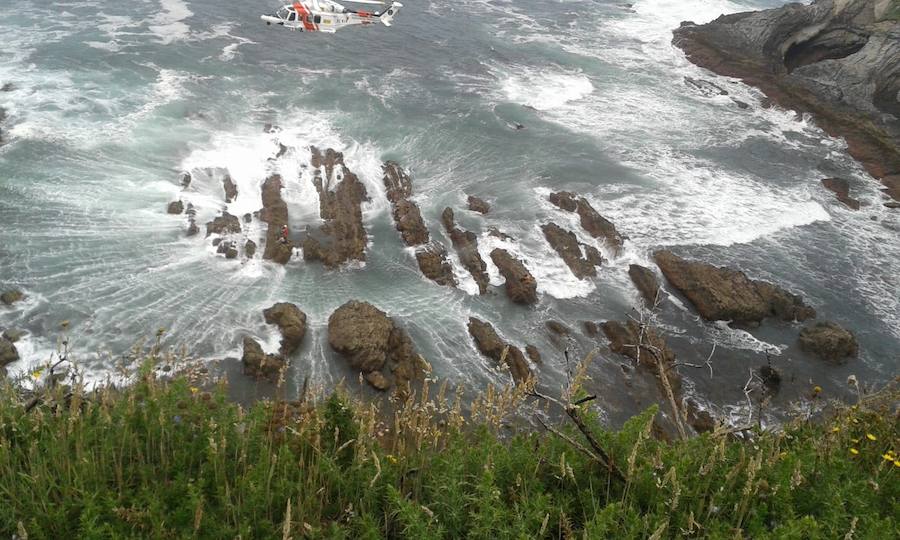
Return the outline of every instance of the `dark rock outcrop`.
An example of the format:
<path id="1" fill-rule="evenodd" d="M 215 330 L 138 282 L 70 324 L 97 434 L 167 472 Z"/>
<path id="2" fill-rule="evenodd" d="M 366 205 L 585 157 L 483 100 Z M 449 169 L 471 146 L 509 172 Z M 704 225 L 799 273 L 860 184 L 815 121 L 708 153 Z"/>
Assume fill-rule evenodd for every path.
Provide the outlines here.
<path id="1" fill-rule="evenodd" d="M 186 231 L 186 235 L 190 237 L 195 235 L 199 233 L 199 228 L 196 223 L 196 210 L 192 203 L 188 203 L 186 207 L 185 213 L 188 218 L 188 227 Z"/>
<path id="2" fill-rule="evenodd" d="M 452 266 L 448 260 L 446 250 L 442 244 L 436 242 L 432 242 L 417 250 L 415 254 L 418 265 L 423 275 L 429 279 L 440 285 L 451 286 L 456 286 L 457 282 L 453 272 Z"/>
<path id="3" fill-rule="evenodd" d="M 692 62 L 722 75 L 739 78 L 759 88 L 772 100 L 785 107 L 814 114 L 818 124 L 831 135 L 843 137 L 847 141 L 849 153 L 863 164 L 871 175 L 882 180 L 888 193 L 896 199 L 900 195 L 900 90 L 900 23 L 895 2 L 887 0 L 818 0 L 809 5 L 791 3 L 779 8 L 756 12 L 725 15 L 703 26 L 685 22 L 674 33 L 674 44 L 683 49 Z"/>
<path id="4" fill-rule="evenodd" d="M 521 304 L 534 304 L 537 300 L 537 283 L 534 277 L 521 261 L 502 249 L 496 248 L 491 252 L 490 256 L 500 273 L 505 279 L 505 286 L 507 295 L 513 302 Z"/>
<path id="5" fill-rule="evenodd" d="M 526 354 L 531 361 L 536 364 L 542 364 L 542 356 L 540 352 L 535 345 L 527 344 L 525 348 Z"/>
<path id="6" fill-rule="evenodd" d="M 507 234 L 492 226 L 488 228 L 488 235 L 495 237 L 501 240 L 508 241 L 513 241 L 514 238 Z"/>
<path id="7" fill-rule="evenodd" d="M 184 212 L 184 204 L 181 200 L 177 200 L 172 202 L 168 204 L 167 209 L 168 214 L 178 215 Z"/>
<path id="8" fill-rule="evenodd" d="M 473 232 L 463 230 L 456 226 L 453 210 L 448 207 L 442 212 L 442 222 L 450 237 L 461 263 L 470 273 L 479 287 L 480 294 L 486 294 L 489 281 L 486 265 L 478 250 L 477 236 Z"/>
<path id="9" fill-rule="evenodd" d="M 183 188 L 186 189 L 189 187 L 192 181 L 192 177 L 190 173 L 186 172 L 182 174 L 180 182 Z"/>
<path id="10" fill-rule="evenodd" d="M 849 196 L 849 184 L 847 180 L 839 178 L 828 178 L 821 181 L 824 187 L 835 194 L 836 198 L 846 206 L 854 210 L 859 210 L 860 206 L 860 202 L 856 199 Z"/>
<path id="11" fill-rule="evenodd" d="M 478 197 L 473 196 L 469 195 L 467 198 L 467 204 L 469 210 L 483 214 L 488 214 L 491 208 L 489 203 Z"/>
<path id="12" fill-rule="evenodd" d="M 286 357 L 291 355 L 301 344 L 306 332 L 306 314 L 295 305 L 291 303 L 277 303 L 263 311 L 264 317 L 267 324 L 275 324 L 279 328 L 282 338 L 280 345 L 280 354 Z"/>
<path id="13" fill-rule="evenodd" d="M 517 384 L 528 380 L 531 376 L 531 371 L 523 354 L 520 349 L 503 341 L 496 332 L 491 324 L 470 316 L 468 324 L 468 330 L 480 352 L 486 356 L 498 362 L 505 362 Z"/>
<path id="14" fill-rule="evenodd" d="M 271 379 L 275 379 L 286 363 L 282 356 L 265 353 L 259 343 L 254 339 L 246 335 L 243 340 L 243 349 L 242 362 L 245 373 L 249 374 L 256 377 L 265 377 Z"/>
<path id="15" fill-rule="evenodd" d="M 3 292 L 0 296 L 0 302 L 6 305 L 11 305 L 22 300 L 26 297 L 23 292 L 17 289 L 13 289 Z"/>
<path id="16" fill-rule="evenodd" d="M 654 253 L 655 260 L 668 281 L 686 297 L 706 320 L 728 320 L 740 325 L 757 324 L 770 316 L 784 321 L 803 320 L 815 317 L 815 311 L 804 304 L 801 298 L 769 283 L 750 279 L 742 272 L 728 268 L 715 266 L 705 263 L 685 260 L 666 250 Z"/>
<path id="17" fill-rule="evenodd" d="M 13 342 L 5 337 L 0 337 L 0 368 L 3 368 L 7 365 L 18 360 L 19 360 L 19 354 Z"/>
<path id="18" fill-rule="evenodd" d="M 257 248 L 257 244 L 251 240 L 247 240 L 244 247 L 244 254 L 246 258 L 253 258 L 256 252 Z"/>
<path id="19" fill-rule="evenodd" d="M 230 234 L 236 234 L 241 232 L 240 220 L 235 216 L 223 211 L 222 215 L 218 216 L 212 221 L 206 224 L 206 236 L 213 234 L 225 235 Z"/>
<path id="20" fill-rule="evenodd" d="M 25 334 L 25 332 L 19 330 L 11 329 L 6 329 L 2 334 L 2 338 L 14 343 L 18 342 Z"/>
<path id="21" fill-rule="evenodd" d="M 664 338 L 651 328 L 645 328 L 643 332 L 638 324 L 633 319 L 623 323 L 616 321 L 608 321 L 601 324 L 601 328 L 609 341 L 609 346 L 612 351 L 630 358 L 642 366 L 651 370 L 659 382 L 659 374 L 656 358 L 657 354 L 667 369 L 667 375 L 671 387 L 676 396 L 680 393 L 681 378 L 675 370 L 668 369 L 675 361 L 675 354 L 666 342 Z"/>
<path id="22" fill-rule="evenodd" d="M 613 223 L 601 216 L 584 197 L 577 197 L 569 192 L 550 193 L 549 199 L 551 203 L 568 212 L 574 212 L 578 214 L 582 228 L 593 237 L 603 239 L 610 247 L 615 255 L 618 255 L 622 248 L 624 240 L 615 227 Z"/>
<path id="23" fill-rule="evenodd" d="M 230 203 L 235 200 L 238 194 L 237 186 L 234 183 L 230 175 L 226 174 L 223 180 L 223 187 L 225 194 L 225 202 Z"/>
<path id="24" fill-rule="evenodd" d="M 590 253 L 591 261 L 586 258 L 582 249 L 584 245 L 579 243 L 575 234 L 560 227 L 556 223 L 551 222 L 540 226 L 548 242 L 560 256 L 577 278 L 582 279 L 596 276 L 596 267 L 600 265 L 601 260 L 596 260 L 596 254 Z"/>
<path id="25" fill-rule="evenodd" d="M 648 268 L 635 264 L 630 264 L 628 272 L 630 277 L 644 300 L 645 305 L 650 307 L 654 306 L 657 301 L 660 287 L 654 272 Z"/>
<path id="26" fill-rule="evenodd" d="M 717 423 L 715 419 L 709 411 L 700 408 L 699 404 L 694 399 L 687 399 L 685 405 L 687 419 L 687 423 L 699 434 L 713 431 L 716 427 Z"/>
<path id="27" fill-rule="evenodd" d="M 282 228 L 288 224 L 288 208 L 281 195 L 283 183 L 280 175 L 276 174 L 270 176 L 263 182 L 261 194 L 263 208 L 260 213 L 260 219 L 268 225 L 266 235 L 266 242 L 262 258 L 281 264 L 286 264 L 291 258 L 294 246 L 292 240 L 282 241 Z"/>
<path id="28" fill-rule="evenodd" d="M 390 161 L 384 163 L 382 167 L 384 173 L 383 180 L 386 190 L 387 197 L 392 203 L 392 213 L 397 230 L 400 231 L 402 239 L 407 246 L 415 246 L 424 244 L 429 241 L 429 234 L 417 204 L 409 199 L 412 194 L 412 183 L 408 174 L 395 162 Z"/>
<path id="29" fill-rule="evenodd" d="M 349 261 L 365 261 L 365 251 L 367 244 L 367 234 L 363 224 L 361 206 L 362 202 L 369 200 L 365 187 L 355 174 L 350 171 L 344 163 L 342 154 L 329 148 L 324 153 L 312 146 L 310 163 L 316 171 L 313 181 L 319 195 L 320 216 L 325 223 L 319 228 L 324 238 L 320 239 L 309 235 L 304 241 L 304 258 L 308 260 L 319 260 L 329 267 L 336 267 Z"/>
<path id="30" fill-rule="evenodd" d="M 328 337 L 331 348 L 346 357 L 353 368 L 358 369 L 372 386 L 380 390 L 385 390 L 394 384 L 403 392 L 408 391 L 408 383 L 420 377 L 422 373 L 422 362 L 406 332 L 395 324 L 393 320 L 380 310 L 365 302 L 350 301 L 340 307 L 330 316 L 328 324 Z"/>
<path id="31" fill-rule="evenodd" d="M 858 353 L 858 342 L 853 333 L 832 322 L 818 322 L 813 325 L 804 327 L 799 333 L 799 345 L 802 350 L 815 355 L 824 360 L 837 362 L 849 358 L 856 357 Z"/>

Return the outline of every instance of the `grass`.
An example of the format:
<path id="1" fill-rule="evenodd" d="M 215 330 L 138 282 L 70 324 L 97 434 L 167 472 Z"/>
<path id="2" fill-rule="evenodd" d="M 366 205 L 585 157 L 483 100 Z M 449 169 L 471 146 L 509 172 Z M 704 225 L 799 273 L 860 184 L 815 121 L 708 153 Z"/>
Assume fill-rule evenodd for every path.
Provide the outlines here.
<path id="1" fill-rule="evenodd" d="M 522 405 L 522 392 L 487 390 L 463 416 L 459 395 L 447 395 L 446 387 L 402 404 L 387 424 L 373 404 L 355 403 L 339 392 L 315 403 L 262 402 L 246 410 L 226 400 L 222 389 L 208 393 L 192 387 L 186 379 L 162 382 L 146 371 L 131 388 L 90 393 L 59 389 L 41 405 L 27 412 L 14 388 L 0 389 L 0 536 L 8 538 L 494 538 L 897 538 L 900 499 L 897 397 L 843 409 L 826 423 L 797 421 L 776 432 L 755 433 L 749 441 L 721 432 L 674 443 L 659 442 L 650 436 L 655 407 L 637 416 L 616 432 L 602 429 L 588 410 L 583 411 L 587 424 L 627 477 L 623 482 L 564 439 L 542 431 L 505 435 L 504 420 Z M 562 429 L 573 440 L 582 440 L 579 432 Z"/>

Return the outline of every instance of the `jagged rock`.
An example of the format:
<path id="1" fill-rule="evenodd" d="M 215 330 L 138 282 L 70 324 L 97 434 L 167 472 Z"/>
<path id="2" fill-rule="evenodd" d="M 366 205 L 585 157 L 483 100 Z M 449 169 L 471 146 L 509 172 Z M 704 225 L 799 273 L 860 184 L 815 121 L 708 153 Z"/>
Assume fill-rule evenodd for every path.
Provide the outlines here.
<path id="1" fill-rule="evenodd" d="M 534 304 L 537 300 L 537 284 L 534 277 L 520 260 L 516 259 L 505 250 L 496 247 L 490 254 L 492 260 L 505 280 L 505 286 L 508 297 L 515 303 L 524 304 Z"/>
<path id="2" fill-rule="evenodd" d="M 598 336 L 600 329 L 596 322 L 589 321 L 583 321 L 582 323 L 585 335 L 589 337 L 594 338 Z"/>
<path id="3" fill-rule="evenodd" d="M 7 365 L 18 360 L 19 360 L 19 354 L 13 342 L 5 337 L 0 337 L 0 368 L 3 368 Z"/>
<path id="4" fill-rule="evenodd" d="M 533 363 L 538 364 L 542 364 L 542 357 L 540 351 L 534 345 L 526 344 L 525 351 L 528 357 Z"/>
<path id="5" fill-rule="evenodd" d="M 245 372 L 256 377 L 266 377 L 274 380 L 285 365 L 285 359 L 278 355 L 269 354 L 265 353 L 259 343 L 253 338 L 246 336 L 243 340 L 243 349 L 242 362 Z"/>
<path id="6" fill-rule="evenodd" d="M 422 273 L 425 277 L 440 285 L 452 286 L 456 287 L 457 283 L 452 267 L 448 259 L 446 250 L 442 244 L 433 242 L 416 251 L 416 256 L 417 262 Z"/>
<path id="7" fill-rule="evenodd" d="M 186 232 L 187 237 L 193 236 L 199 233 L 199 229 L 196 223 L 196 211 L 192 203 L 188 203 L 186 207 L 185 213 L 188 217 L 188 228 Z"/>
<path id="8" fill-rule="evenodd" d="M 739 78 L 759 88 L 772 100 L 784 107 L 813 114 L 820 127 L 830 134 L 846 140 L 849 153 L 863 164 L 872 176 L 881 179 L 891 197 L 900 198 L 900 130 L 900 101 L 897 97 L 900 92 L 900 23 L 895 2 L 888 0 L 818 0 L 808 5 L 792 3 L 771 10 L 725 15 L 703 26 L 685 22 L 674 33 L 674 44 L 684 50 L 691 61 L 720 75 Z"/>
<path id="9" fill-rule="evenodd" d="M 361 371 L 373 387 L 384 390 L 395 384 L 403 391 L 407 390 L 409 382 L 420 377 L 422 372 L 421 361 L 407 333 L 383 312 L 366 302 L 350 301 L 341 306 L 330 316 L 328 324 L 328 337 L 331 348 L 346 357 L 352 367 Z M 378 371 L 378 375 L 369 375 Z"/>
<path id="10" fill-rule="evenodd" d="M 282 336 L 280 347 L 280 354 L 286 357 L 291 355 L 301 344 L 306 332 L 306 314 L 295 305 L 290 303 L 277 303 L 263 311 L 264 317 L 267 324 L 275 324 L 279 329 Z"/>
<path id="11" fill-rule="evenodd" d="M 486 265 L 479 253 L 478 248 L 477 237 L 474 233 L 458 228 L 455 223 L 453 210 L 448 207 L 442 213 L 442 222 L 451 239 L 453 245 L 462 264 L 471 274 L 478 286 L 480 294 L 486 294 L 489 282 Z"/>
<path id="12" fill-rule="evenodd" d="M 700 262 L 687 261 L 666 250 L 654 253 L 655 260 L 668 281 L 686 297 L 706 320 L 729 320 L 738 324 L 757 324 L 767 317 L 775 317 L 785 321 L 804 320 L 815 316 L 815 311 L 804 304 L 801 298 L 769 283 L 749 279 L 743 272 Z"/>
<path id="13" fill-rule="evenodd" d="M 488 233 L 489 235 L 500 239 L 506 241 L 513 241 L 514 238 L 507 234 L 492 226 L 488 228 Z"/>
<path id="14" fill-rule="evenodd" d="M 427 243 L 429 240 L 429 233 L 421 215 L 419 207 L 413 201 L 407 200 L 401 200 L 393 205 L 393 214 L 397 230 L 400 231 L 404 243 L 409 246 L 415 246 Z"/>
<path id="15" fill-rule="evenodd" d="M 713 82 L 701 79 L 697 79 L 685 76 L 684 80 L 687 85 L 694 88 L 707 97 L 720 95 L 724 96 L 729 94 L 726 90 L 717 85 Z"/>
<path id="16" fill-rule="evenodd" d="M 468 195 L 467 202 L 469 210 L 477 212 L 482 214 L 486 214 L 490 212 L 491 207 L 489 203 L 480 198 L 474 196 Z"/>
<path id="17" fill-rule="evenodd" d="M 14 90 L 15 86 L 11 83 L 5 83 L 0 88 L 0 92 L 10 92 Z"/>
<path id="18" fill-rule="evenodd" d="M 186 172 L 182 174 L 180 184 L 181 182 L 182 187 L 186 189 L 187 188 L 189 187 L 192 181 L 192 177 L 190 173 Z"/>
<path id="19" fill-rule="evenodd" d="M 22 300 L 26 297 L 23 292 L 17 289 L 13 289 L 0 294 L 0 302 L 6 305 L 11 305 Z"/>
<path id="20" fill-rule="evenodd" d="M 659 292 L 659 284 L 653 271 L 648 268 L 635 264 L 630 264 L 628 273 L 633 282 L 641 294 L 644 300 L 646 306 L 654 306 L 657 300 Z"/>
<path id="21" fill-rule="evenodd" d="M 193 236 L 199 233 L 199 229 L 194 220 L 192 218 L 189 222 L 188 229 L 187 227 L 186 234 L 188 236 Z"/>
<path id="22" fill-rule="evenodd" d="M 241 232 L 240 220 L 235 216 L 223 211 L 222 215 L 217 217 L 212 221 L 206 224 L 206 236 L 213 234 L 225 235 L 226 234 L 236 234 Z"/>
<path id="23" fill-rule="evenodd" d="M 226 259 L 236 259 L 239 253 L 237 248 L 233 242 L 229 242 L 225 250 L 225 255 Z"/>
<path id="24" fill-rule="evenodd" d="M 280 158 L 286 154 L 288 150 L 288 147 L 281 143 L 278 143 L 278 150 L 274 157 L 276 160 Z"/>
<path id="25" fill-rule="evenodd" d="M 223 180 L 223 187 L 225 194 L 225 202 L 230 203 L 235 200 L 238 194 L 237 187 L 230 176 L 231 175 L 226 174 Z"/>
<path id="26" fill-rule="evenodd" d="M 287 206 L 281 195 L 282 179 L 280 175 L 276 174 L 270 176 L 263 182 L 261 195 L 263 208 L 260 214 L 260 219 L 267 224 L 266 241 L 263 258 L 281 264 L 286 264 L 290 259 L 293 253 L 293 244 L 289 238 L 286 242 L 282 242 L 282 227 L 288 225 L 288 211 Z"/>
<path id="27" fill-rule="evenodd" d="M 549 199 L 551 203 L 566 211 L 575 212 L 579 215 L 581 227 L 593 237 L 604 239 L 616 255 L 618 255 L 624 243 L 624 239 L 618 232 L 613 223 L 601 216 L 584 197 L 577 197 L 569 192 L 550 193 Z"/>
<path id="28" fill-rule="evenodd" d="M 381 166 L 384 174 L 383 180 L 386 190 L 386 196 L 391 203 L 395 203 L 407 199 L 412 196 L 412 182 L 410 177 L 397 162 L 391 161 L 387 161 Z"/>
<path id="29" fill-rule="evenodd" d="M 211 245 L 215 247 L 216 247 L 220 246 L 222 242 L 222 238 L 216 238 L 212 240 Z M 216 251 L 219 253 L 224 253 L 224 247 L 219 247 L 221 248 Z"/>
<path id="30" fill-rule="evenodd" d="M 528 380 L 531 376 L 531 371 L 521 350 L 503 341 L 496 332 L 491 324 L 470 316 L 468 324 L 468 330 L 480 352 L 486 356 L 498 362 L 505 362 L 517 384 Z"/>
<path id="31" fill-rule="evenodd" d="M 890 201 L 884 203 L 884 206 L 891 209 L 896 209 L 900 208 L 900 202 L 896 201 Z"/>
<path id="32" fill-rule="evenodd" d="M 253 258 L 256 252 L 257 248 L 257 244 L 251 240 L 247 240 L 244 247 L 244 253 L 247 258 Z"/>
<path id="33" fill-rule="evenodd" d="M 580 279 L 584 279 L 588 277 L 594 277 L 596 274 L 597 261 L 589 261 L 584 257 L 582 249 L 583 245 L 579 243 L 575 234 L 560 227 L 556 224 L 552 222 L 540 226 L 548 242 L 560 256 L 570 269 L 574 275 Z"/>
<path id="34" fill-rule="evenodd" d="M 860 201 L 849 196 L 849 184 L 847 180 L 839 178 L 828 178 L 821 181 L 824 187 L 835 194 L 836 198 L 846 206 L 854 210 L 859 210 L 860 206 Z"/>
<path id="35" fill-rule="evenodd" d="M 369 200 L 365 187 L 355 174 L 345 166 L 342 154 L 329 148 L 323 153 L 312 146 L 310 164 L 317 170 L 313 181 L 319 195 L 320 216 L 325 222 L 320 229 L 328 241 L 324 242 L 317 240 L 313 250 L 316 254 L 315 260 L 321 260 L 327 267 L 335 267 L 350 261 L 365 261 L 365 254 L 368 238 L 363 224 L 361 206 L 362 202 Z M 304 242 L 304 257 L 306 257 L 306 244 Z"/>
<path id="36" fill-rule="evenodd" d="M 566 325 L 554 320 L 548 320 L 545 324 L 547 328 L 551 333 L 561 337 L 568 336 L 572 333 Z"/>
<path id="37" fill-rule="evenodd" d="M 823 360 L 834 361 L 840 361 L 846 358 L 856 357 L 858 353 L 858 342 L 853 333 L 832 322 L 818 322 L 813 325 L 804 327 L 799 333 L 799 345 L 803 351 L 816 355 Z"/>
<path id="38" fill-rule="evenodd" d="M 242 216 L 243 222 L 248 224 L 252 223 L 253 215 L 250 213 L 245 213 L 243 217 Z"/>
<path id="39" fill-rule="evenodd" d="M 177 200 L 170 203 L 167 207 L 167 213 L 170 214 L 177 215 L 181 214 L 184 210 L 184 205 L 181 200 Z"/>

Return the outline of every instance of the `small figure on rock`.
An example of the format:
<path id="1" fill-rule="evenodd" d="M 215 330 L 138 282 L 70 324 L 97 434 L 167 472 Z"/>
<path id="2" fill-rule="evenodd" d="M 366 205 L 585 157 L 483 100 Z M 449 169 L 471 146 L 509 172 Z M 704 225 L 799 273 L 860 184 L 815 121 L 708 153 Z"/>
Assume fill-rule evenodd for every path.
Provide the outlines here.
<path id="1" fill-rule="evenodd" d="M 281 235 L 279 239 L 280 243 L 284 244 L 288 243 L 289 237 L 289 230 L 287 225 L 285 224 L 286 225 L 282 225 L 281 231 Z"/>

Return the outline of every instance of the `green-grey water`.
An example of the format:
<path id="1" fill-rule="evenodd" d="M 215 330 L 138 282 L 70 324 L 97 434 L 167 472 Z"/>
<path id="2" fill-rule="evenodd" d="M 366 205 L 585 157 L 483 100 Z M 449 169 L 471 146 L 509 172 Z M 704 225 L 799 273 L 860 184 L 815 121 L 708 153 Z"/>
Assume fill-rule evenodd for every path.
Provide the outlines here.
<path id="1" fill-rule="evenodd" d="M 327 386 L 356 376 L 328 348 L 326 326 L 331 311 L 351 298 L 372 301 L 406 328 L 437 377 L 475 388 L 509 379 L 476 351 L 465 329 L 470 314 L 492 322 L 510 342 L 539 346 L 545 362 L 535 368 L 543 385 L 558 386 L 565 381 L 566 362 L 543 324 L 553 318 L 579 330 L 581 321 L 622 320 L 640 303 L 626 272 L 631 263 L 649 264 L 652 250 L 665 247 L 718 264 L 735 266 L 801 294 L 824 317 L 856 331 L 861 344 L 860 359 L 830 367 L 796 349 L 797 324 L 769 323 L 749 333 L 702 321 L 681 301 L 667 306 L 658 320 L 683 362 L 703 363 L 715 342 L 714 371 L 684 369 L 688 392 L 725 415 L 744 415 L 747 371 L 766 362 L 765 351 L 787 377 L 775 405 L 784 410 L 816 384 L 832 395 L 846 395 L 848 374 L 874 385 L 896 374 L 900 341 L 900 219 L 882 205 L 878 185 L 847 155 L 843 141 L 826 136 L 810 119 L 763 105 L 761 93 L 736 81 L 712 75 L 692 65 L 669 42 L 681 20 L 708 21 L 720 14 L 781 5 L 779 0 L 595 1 L 408 1 L 393 27 L 354 28 L 332 35 L 299 33 L 264 25 L 257 16 L 278 6 L 271 2 L 219 0 L 67 1 L 4 0 L 0 16 L 0 82 L 13 84 L 0 98 L 8 117 L 0 126 L 0 289 L 19 287 L 29 295 L 24 303 L 0 310 L 0 326 L 27 330 L 13 373 L 25 373 L 47 361 L 67 320 L 77 363 L 90 378 L 103 379 L 137 340 L 165 327 L 164 347 L 186 347 L 198 362 L 239 357 L 241 336 L 252 334 L 274 347 L 277 337 L 260 312 L 275 301 L 295 301 L 309 316 L 310 331 L 288 374 L 295 390 L 305 378 Z M 274 171 L 284 175 L 292 229 L 316 223 L 318 202 L 305 165 L 310 145 L 339 149 L 371 193 L 363 213 L 370 238 L 365 265 L 330 271 L 297 257 L 284 267 L 257 259 L 225 261 L 202 235 L 187 238 L 185 217 L 166 214 L 166 203 L 179 198 L 196 206 L 201 226 L 224 208 L 220 171 L 228 170 L 240 193 L 227 210 L 237 216 L 260 209 L 259 182 Z M 494 285 L 503 283 L 486 253 L 501 246 L 522 257 L 539 282 L 540 301 L 533 309 L 511 305 L 499 287 L 483 298 L 455 259 L 460 289 L 441 288 L 423 278 L 393 227 L 381 179 L 381 162 L 392 158 L 411 170 L 417 200 L 433 236 L 449 245 L 438 220 L 443 207 L 454 206 L 460 225 L 477 233 Z M 583 194 L 629 238 L 623 254 L 609 259 L 595 280 L 577 280 L 545 242 L 539 225 L 553 219 L 592 243 L 573 217 L 547 203 L 547 194 L 560 188 Z M 658 399 L 653 380 L 625 371 L 600 340 L 601 354 L 590 372 L 604 412 L 615 421 Z M 854 213 L 837 203 L 818 181 L 831 176 L 847 177 L 864 208 Z M 707 96 L 683 81 L 686 76 L 714 81 L 730 94 Z M 495 207 L 486 217 L 463 210 L 468 193 L 488 199 Z M 593 347 L 591 340 L 580 336 L 567 344 L 575 357 Z M 506 243 L 486 234 L 495 226 L 515 239 Z M 291 148 L 283 160 L 270 162 L 279 142 Z M 184 170 L 195 175 L 189 190 L 179 184 Z M 256 221 L 244 234 L 256 239 L 263 230 Z M 264 133 L 267 122 L 281 131 Z"/>

